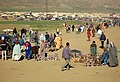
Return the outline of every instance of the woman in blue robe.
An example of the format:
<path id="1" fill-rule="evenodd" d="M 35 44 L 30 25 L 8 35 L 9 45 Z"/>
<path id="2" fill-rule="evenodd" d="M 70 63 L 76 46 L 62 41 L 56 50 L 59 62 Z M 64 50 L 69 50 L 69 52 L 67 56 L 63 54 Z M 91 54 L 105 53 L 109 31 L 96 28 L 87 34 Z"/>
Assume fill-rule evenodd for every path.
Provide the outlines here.
<path id="1" fill-rule="evenodd" d="M 28 42 L 26 42 L 25 45 L 26 46 L 25 53 L 26 59 L 28 59 L 28 60 L 32 58 L 32 57 L 31 44 Z"/>

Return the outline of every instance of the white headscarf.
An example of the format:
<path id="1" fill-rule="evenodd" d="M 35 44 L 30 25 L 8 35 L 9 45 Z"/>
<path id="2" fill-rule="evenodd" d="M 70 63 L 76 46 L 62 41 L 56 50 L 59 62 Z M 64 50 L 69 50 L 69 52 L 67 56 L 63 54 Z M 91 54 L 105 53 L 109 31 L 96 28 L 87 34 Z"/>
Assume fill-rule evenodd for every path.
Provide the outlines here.
<path id="1" fill-rule="evenodd" d="M 110 42 L 111 47 L 114 47 L 114 43 L 112 42 Z"/>
<path id="2" fill-rule="evenodd" d="M 41 43 L 43 39 L 45 42 L 45 38 L 44 34 L 41 34 L 40 37 L 40 43 Z"/>

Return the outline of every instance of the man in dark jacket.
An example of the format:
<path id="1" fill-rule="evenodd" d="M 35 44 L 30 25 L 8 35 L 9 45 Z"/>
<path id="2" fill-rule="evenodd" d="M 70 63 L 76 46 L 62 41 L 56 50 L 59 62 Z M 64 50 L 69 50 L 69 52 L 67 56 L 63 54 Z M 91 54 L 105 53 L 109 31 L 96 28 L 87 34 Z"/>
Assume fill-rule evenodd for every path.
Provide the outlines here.
<path id="1" fill-rule="evenodd" d="M 70 65 L 70 59 L 72 55 L 71 51 L 69 47 L 70 46 L 69 42 L 67 42 L 65 47 L 64 48 L 62 52 L 62 58 L 64 58 L 66 62 L 64 66 L 63 66 L 61 71 L 64 71 L 64 68 L 67 68 L 67 70 L 71 69 L 69 68 L 73 66 Z"/>
<path id="2" fill-rule="evenodd" d="M 101 48 L 104 48 L 104 42 L 106 39 L 106 37 L 104 33 L 102 31 L 102 35 L 100 37 L 101 44 Z"/>

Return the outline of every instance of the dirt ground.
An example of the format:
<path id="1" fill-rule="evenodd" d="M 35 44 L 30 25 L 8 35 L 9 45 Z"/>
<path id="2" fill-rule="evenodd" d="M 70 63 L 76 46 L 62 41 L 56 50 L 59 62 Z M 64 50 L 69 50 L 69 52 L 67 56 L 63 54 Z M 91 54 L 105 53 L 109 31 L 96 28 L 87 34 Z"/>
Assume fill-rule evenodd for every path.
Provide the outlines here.
<path id="1" fill-rule="evenodd" d="M 83 64 L 79 63 L 73 63 L 74 59 L 71 60 L 72 65 L 76 68 L 73 68 L 68 71 L 68 70 L 62 72 L 61 69 L 62 65 L 66 62 L 61 58 L 61 55 L 62 49 L 61 49 L 57 51 L 58 55 L 59 55 L 60 61 L 51 60 L 49 61 L 39 61 L 29 60 L 29 61 L 25 59 L 22 61 L 17 62 L 10 59 L 6 61 L 2 61 L 0 58 L 0 82 L 82 82 L 80 81 L 85 82 L 120 82 L 120 66 L 112 68 L 111 66 L 111 68 L 107 66 L 102 66 L 88 67 L 84 67 Z M 100 41 L 96 38 L 98 37 L 91 38 L 91 41 L 87 41 L 86 34 L 86 32 L 78 34 L 74 33 L 76 32 L 66 33 L 64 28 L 63 28 L 59 30 L 61 30 L 63 37 L 63 44 L 64 46 L 67 41 L 70 42 L 70 48 L 72 49 L 76 49 L 86 53 L 89 53 L 89 47 L 93 40 L 95 40 L 98 48 L 98 53 L 102 54 L 103 50 L 99 48 L 100 44 Z M 105 30 L 106 37 L 110 39 L 110 41 L 114 42 L 118 49 L 119 61 L 120 63 L 120 27 L 116 27 L 112 28 L 109 28 Z M 53 54 L 57 52 L 55 52 L 51 52 L 47 54 Z M 54 30 L 50 31 L 48 32 L 51 32 L 56 31 Z"/>

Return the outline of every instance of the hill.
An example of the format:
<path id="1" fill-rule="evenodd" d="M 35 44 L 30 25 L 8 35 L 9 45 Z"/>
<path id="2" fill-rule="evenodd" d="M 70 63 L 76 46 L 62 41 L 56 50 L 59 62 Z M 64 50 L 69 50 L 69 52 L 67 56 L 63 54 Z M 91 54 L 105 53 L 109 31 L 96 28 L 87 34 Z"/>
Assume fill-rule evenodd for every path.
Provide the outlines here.
<path id="1" fill-rule="evenodd" d="M 56 12 L 54 11 L 61 12 L 89 12 L 89 13 L 93 12 L 106 13 L 111 13 L 109 12 L 115 13 L 119 13 L 120 11 L 120 0 L 0 0 L 0 10 L 3 11 L 39 11 L 46 12 L 44 11 L 52 12 Z"/>

